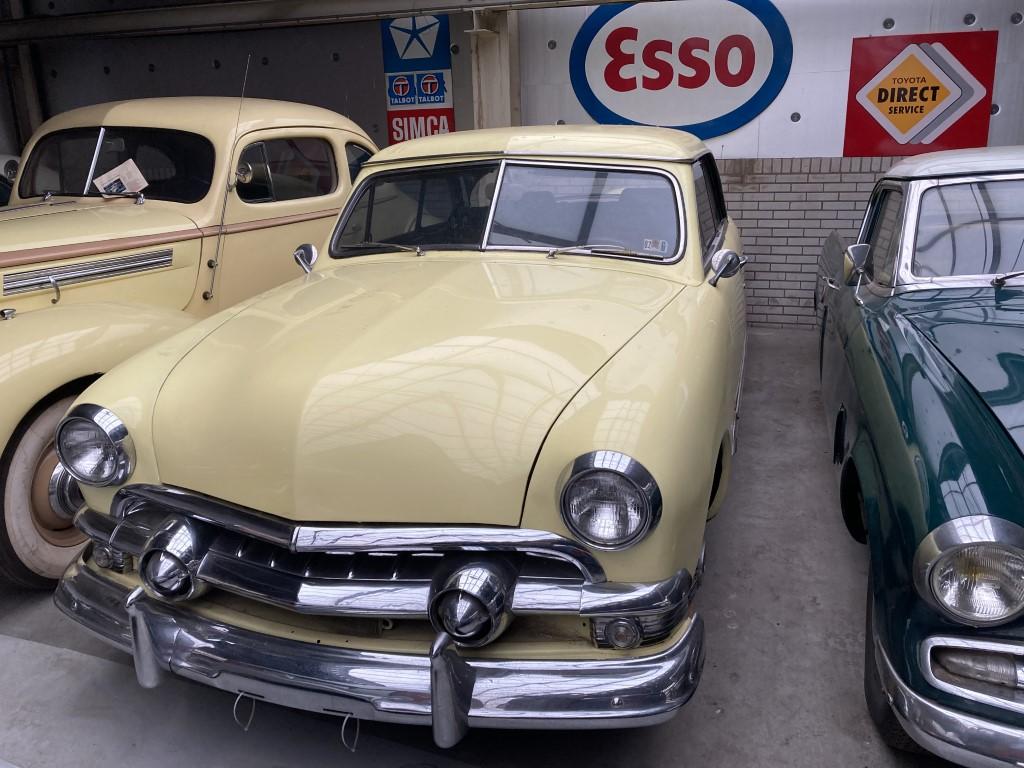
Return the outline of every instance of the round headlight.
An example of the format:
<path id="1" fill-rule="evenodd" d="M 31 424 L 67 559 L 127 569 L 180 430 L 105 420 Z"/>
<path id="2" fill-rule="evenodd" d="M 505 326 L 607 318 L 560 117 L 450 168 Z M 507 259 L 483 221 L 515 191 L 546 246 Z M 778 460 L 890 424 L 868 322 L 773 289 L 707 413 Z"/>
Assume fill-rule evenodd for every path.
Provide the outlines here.
<path id="1" fill-rule="evenodd" d="M 997 544 L 980 543 L 966 546 L 944 555 L 933 567 L 930 579 L 932 591 L 937 601 L 954 616 L 972 624 L 998 624 L 1012 619 L 1024 609 L 1024 553 Z"/>
<path id="2" fill-rule="evenodd" d="M 61 463 L 75 479 L 84 484 L 95 486 L 106 486 L 126 482 L 134 466 L 134 451 L 131 439 L 123 423 L 111 411 L 92 405 L 79 405 L 74 408 L 57 428 L 55 447 Z"/>
<path id="3" fill-rule="evenodd" d="M 604 549 L 615 549 L 628 547 L 643 538 L 654 526 L 660 516 L 661 500 L 660 490 L 650 473 L 638 462 L 623 454 L 610 451 L 598 451 L 579 457 L 574 463 L 562 493 L 561 506 L 562 517 L 566 524 L 577 537 L 594 547 Z"/>
<path id="4" fill-rule="evenodd" d="M 1009 622 L 1024 613 L 1024 528 L 1003 518 L 987 515 L 972 515 L 950 520 L 931 531 L 918 546 L 914 564 L 914 579 L 918 592 L 924 600 L 953 620 L 971 626 L 992 626 Z"/>

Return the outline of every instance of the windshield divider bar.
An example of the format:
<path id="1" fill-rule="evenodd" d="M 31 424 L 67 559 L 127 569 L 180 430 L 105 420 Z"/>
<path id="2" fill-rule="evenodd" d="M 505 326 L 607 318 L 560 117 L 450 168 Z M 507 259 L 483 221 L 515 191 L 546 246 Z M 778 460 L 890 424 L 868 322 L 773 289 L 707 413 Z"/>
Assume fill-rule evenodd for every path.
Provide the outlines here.
<path id="1" fill-rule="evenodd" d="M 495 187 L 490 206 L 481 244 L 481 248 L 485 250 L 488 248 L 496 207 L 502 184 L 507 161 L 503 158 L 499 164 L 498 175 L 495 182 Z"/>
<path id="2" fill-rule="evenodd" d="M 98 161 L 98 157 L 101 150 L 102 144 L 105 134 L 105 127 L 101 126 L 99 132 L 93 155 L 85 183 L 85 187 L 83 191 L 83 196 L 87 196 L 91 185 Z"/>

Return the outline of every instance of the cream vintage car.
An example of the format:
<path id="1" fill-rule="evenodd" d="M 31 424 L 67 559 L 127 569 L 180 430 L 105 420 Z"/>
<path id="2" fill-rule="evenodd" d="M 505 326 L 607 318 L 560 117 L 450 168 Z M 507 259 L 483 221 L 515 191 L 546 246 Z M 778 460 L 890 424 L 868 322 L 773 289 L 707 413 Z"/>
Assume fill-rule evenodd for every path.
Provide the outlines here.
<path id="1" fill-rule="evenodd" d="M 66 572 L 55 598 L 62 611 L 134 657 L 139 682 L 154 687 L 168 671 L 246 698 L 358 718 L 431 725 L 438 745 L 454 745 L 469 727 L 586 728 L 651 724 L 673 716 L 698 686 L 704 654 L 704 628 L 693 601 L 702 573 L 705 523 L 722 503 L 732 457 L 745 337 L 740 233 L 727 215 L 714 160 L 702 142 L 674 130 L 630 127 L 545 127 L 472 132 L 414 140 L 382 151 L 367 163 L 321 259 L 311 244 L 299 250 L 310 275 L 194 326 L 107 374 L 78 398 L 56 433 L 61 461 L 82 483 L 87 503 L 75 520 L 94 546 Z"/>
<path id="2" fill-rule="evenodd" d="M 0 210 L 0 443 L 0 575 L 24 586 L 52 587 L 85 539 L 71 524 L 81 500 L 75 481 L 58 466 L 52 432 L 74 397 L 101 374 L 138 351 L 223 308 L 302 274 L 290 256 L 298 243 L 325 238 L 351 188 L 350 172 L 377 149 L 357 125 L 332 111 L 293 103 L 233 98 L 167 98 L 104 104 L 70 111 L 44 123 L 26 147 L 8 208 Z M 143 181 L 123 183 L 133 168 Z M 94 180 L 104 179 L 106 195 Z"/>

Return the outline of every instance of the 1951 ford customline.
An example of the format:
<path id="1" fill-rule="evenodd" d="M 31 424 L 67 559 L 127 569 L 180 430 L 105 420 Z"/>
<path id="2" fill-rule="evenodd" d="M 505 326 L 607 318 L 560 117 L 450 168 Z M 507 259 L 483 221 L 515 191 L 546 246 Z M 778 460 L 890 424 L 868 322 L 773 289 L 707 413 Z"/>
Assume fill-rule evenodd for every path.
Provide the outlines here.
<path id="1" fill-rule="evenodd" d="M 325 237 L 352 187 L 350 172 L 376 148 L 356 124 L 331 111 L 287 102 L 217 98 L 169 98 L 105 104 L 74 110 L 45 122 L 29 142 L 8 208 L 0 210 L 0 477 L 0 575 L 22 586 L 52 587 L 86 540 L 71 524 L 81 500 L 75 480 L 58 466 L 52 432 L 74 397 L 100 375 L 138 351 L 223 308 L 302 274 L 290 257 L 297 243 Z"/>
<path id="2" fill-rule="evenodd" d="M 873 193 L 858 243 L 845 250 L 834 236 L 820 261 L 822 390 L 838 468 L 843 516 L 854 537 L 869 544 L 870 559 L 866 638 L 865 690 L 868 708 L 886 742 L 898 748 L 922 747 L 970 767 L 1024 765 L 1024 429 L 1024 175 L 1024 148 L 932 153 L 895 166 Z"/>
<path id="3" fill-rule="evenodd" d="M 700 141 L 671 129 L 551 127 L 472 132 L 415 140 L 384 150 L 368 162 L 321 260 L 312 244 L 296 251 L 309 276 L 200 323 L 109 373 L 81 396 L 57 431 L 60 459 L 84 485 L 87 504 L 75 520 L 94 545 L 64 576 L 55 600 L 66 614 L 133 655 L 140 684 L 153 687 L 167 671 L 235 693 L 316 711 L 398 722 L 431 724 L 437 743 L 451 746 L 469 726 L 581 728 L 651 724 L 670 717 L 695 691 L 703 661 L 703 625 L 692 602 L 702 571 L 705 522 L 721 504 L 730 466 L 745 336 L 739 232 L 727 217 L 714 160 Z"/>

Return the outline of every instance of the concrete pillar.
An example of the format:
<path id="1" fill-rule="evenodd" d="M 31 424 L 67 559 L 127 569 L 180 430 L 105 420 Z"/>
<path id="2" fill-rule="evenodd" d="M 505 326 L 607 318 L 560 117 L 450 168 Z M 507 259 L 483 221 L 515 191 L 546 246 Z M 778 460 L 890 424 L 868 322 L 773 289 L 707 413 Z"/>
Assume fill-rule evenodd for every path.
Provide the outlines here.
<path id="1" fill-rule="evenodd" d="M 469 32 L 471 40 L 474 110 L 474 127 L 479 128 L 505 127 L 519 125 L 521 121 L 518 19 L 517 11 L 473 11 L 473 27 Z"/>

